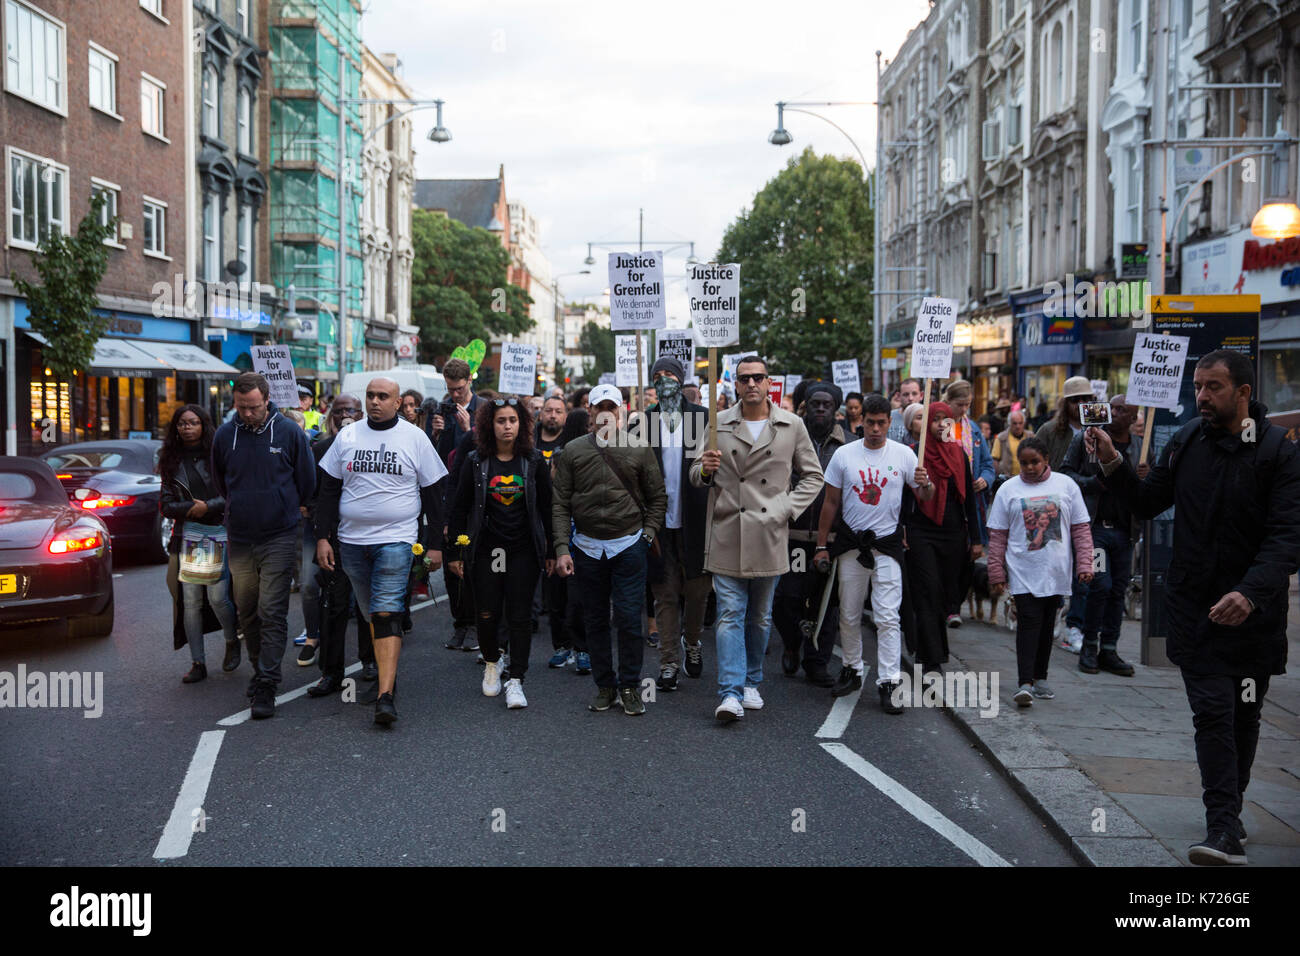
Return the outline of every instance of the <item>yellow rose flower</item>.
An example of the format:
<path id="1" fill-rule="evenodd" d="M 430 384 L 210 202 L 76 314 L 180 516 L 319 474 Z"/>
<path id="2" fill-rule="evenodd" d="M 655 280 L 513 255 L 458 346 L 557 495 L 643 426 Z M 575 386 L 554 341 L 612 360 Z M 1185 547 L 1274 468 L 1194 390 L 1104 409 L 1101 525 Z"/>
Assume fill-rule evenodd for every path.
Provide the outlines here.
<path id="1" fill-rule="evenodd" d="M 467 535 L 461 534 L 456 538 L 455 544 L 459 546 L 466 546 L 470 544 L 470 539 Z"/>
<path id="2" fill-rule="evenodd" d="M 412 554 L 417 557 L 423 555 L 425 550 L 422 544 L 418 542 L 412 544 Z"/>

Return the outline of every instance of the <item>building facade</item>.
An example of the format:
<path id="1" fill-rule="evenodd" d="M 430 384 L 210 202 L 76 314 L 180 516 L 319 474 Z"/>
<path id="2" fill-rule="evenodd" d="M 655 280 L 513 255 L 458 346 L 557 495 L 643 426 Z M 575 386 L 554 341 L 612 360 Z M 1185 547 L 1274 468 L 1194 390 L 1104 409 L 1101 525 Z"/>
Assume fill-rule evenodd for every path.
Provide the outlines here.
<path id="1" fill-rule="evenodd" d="M 5 384 L 0 399 L 6 454 L 37 454 L 52 443 L 112 437 L 158 437 L 180 403 L 206 400 L 211 377 L 227 368 L 205 350 L 202 317 L 185 310 L 185 283 L 193 242 L 191 208 L 195 167 L 189 130 L 193 112 L 192 29 L 195 11 L 190 0 L 107 0 L 93 5 L 62 0 L 2 0 L 6 61 L 0 105 L 0 129 L 4 130 L 4 162 L 0 177 L 5 213 L 5 240 L 0 256 L 0 344 Z M 38 278 L 32 261 L 42 240 L 53 232 L 74 233 L 95 192 L 106 193 L 105 215 L 118 217 L 106 270 L 98 289 L 101 314 L 111 320 L 90 365 L 70 382 L 58 382 L 46 373 L 41 339 L 30 331 L 30 310 L 8 277 Z"/>
<path id="2" fill-rule="evenodd" d="M 529 312 L 534 324 L 529 331 L 517 336 L 507 336 L 505 340 L 530 343 L 538 349 L 538 375 L 548 384 L 556 384 L 557 339 L 560 324 L 549 259 L 541 249 L 540 227 L 536 219 L 520 201 L 507 203 L 514 245 L 512 253 L 525 290 L 533 298 Z"/>

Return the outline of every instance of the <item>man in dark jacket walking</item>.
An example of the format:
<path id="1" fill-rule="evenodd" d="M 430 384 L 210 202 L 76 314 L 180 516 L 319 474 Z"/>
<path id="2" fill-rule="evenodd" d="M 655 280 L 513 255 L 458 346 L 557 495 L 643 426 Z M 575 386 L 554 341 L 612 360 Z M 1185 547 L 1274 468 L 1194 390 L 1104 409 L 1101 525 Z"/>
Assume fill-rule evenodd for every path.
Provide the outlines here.
<path id="1" fill-rule="evenodd" d="M 825 492 L 824 487 L 811 506 L 790 520 L 788 534 L 793 566 L 778 582 L 772 613 L 774 624 L 784 643 L 782 662 L 783 672 L 790 677 L 798 671 L 801 660 L 807 680 L 817 686 L 831 687 L 835 682 L 826 669 L 839 636 L 838 603 L 831 597 L 815 646 L 811 626 L 815 626 L 825 587 L 836 587 L 829 575 L 818 571 L 813 564 L 813 554 Z M 841 403 L 841 390 L 833 384 L 815 382 L 808 385 L 802 397 L 795 396 L 796 407 L 802 404 L 805 410 L 803 418 L 823 471 L 836 451 L 848 441 L 843 429 L 835 422 L 835 412 Z M 791 490 L 797 485 L 800 474 L 796 469 L 791 476 Z"/>
<path id="2" fill-rule="evenodd" d="M 1193 379 L 1200 420 L 1189 423 L 1170 439 L 1145 480 L 1140 480 L 1104 430 L 1088 428 L 1086 442 L 1102 464 L 1104 485 L 1129 503 L 1137 517 L 1150 518 L 1175 505 L 1172 558 L 1167 576 L 1168 657 L 1181 668 L 1193 718 L 1207 824 L 1207 839 L 1189 849 L 1189 859 L 1195 864 L 1245 864 L 1240 814 L 1258 739 L 1260 714 L 1271 675 L 1284 673 L 1287 653 L 1286 624 L 1289 581 L 1300 562 L 1300 454 L 1279 428 L 1266 422 L 1267 408 L 1251 399 L 1255 380 L 1253 363 L 1241 353 L 1222 350 L 1209 353 L 1197 363 Z"/>
<path id="3" fill-rule="evenodd" d="M 259 719 L 274 716 L 275 690 L 281 679 L 280 667 L 287 640 L 287 616 L 292 578 L 300 560 L 300 508 L 310 500 L 315 489 L 315 464 L 305 431 L 282 416 L 269 398 L 269 384 L 261 374 L 245 371 L 234 380 L 233 395 L 236 418 L 217 429 L 212 448 L 212 476 L 220 494 L 226 499 L 225 523 L 229 539 L 229 557 L 236 608 L 255 676 L 250 688 L 252 718 Z"/>
<path id="4" fill-rule="evenodd" d="M 704 569 L 704 533 L 707 522 L 708 490 L 690 484 L 689 469 L 708 438 L 708 410 L 685 400 L 680 391 L 686 373 L 681 361 L 665 355 L 654 364 L 651 375 L 658 402 L 633 424 L 631 439 L 651 445 L 664 481 L 667 502 L 663 527 L 658 536 L 660 554 L 649 553 L 648 572 L 654 597 L 654 616 L 660 632 L 658 690 L 676 690 L 684 647 L 686 676 L 698 679 L 702 673 L 702 631 L 708 597 L 712 590 L 711 577 Z M 678 603 L 684 603 L 684 615 Z"/>

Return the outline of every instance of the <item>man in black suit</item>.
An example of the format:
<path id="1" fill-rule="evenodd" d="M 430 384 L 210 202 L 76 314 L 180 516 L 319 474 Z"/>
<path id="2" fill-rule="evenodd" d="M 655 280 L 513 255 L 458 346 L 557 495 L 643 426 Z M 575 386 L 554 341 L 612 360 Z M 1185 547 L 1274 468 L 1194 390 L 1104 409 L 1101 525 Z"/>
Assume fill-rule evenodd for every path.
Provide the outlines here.
<path id="1" fill-rule="evenodd" d="M 633 436 L 650 444 L 665 480 L 667 507 L 664 525 L 657 538 L 660 554 L 650 553 L 648 573 L 654 598 L 655 618 L 660 632 L 658 689 L 675 691 L 682 666 L 684 635 L 685 671 L 690 678 L 700 678 L 703 669 L 701 635 L 712 578 L 703 568 L 708 489 L 690 484 L 689 469 L 708 439 L 708 409 L 685 401 L 681 391 L 686 371 L 679 360 L 666 356 L 659 359 L 650 371 L 658 402 L 628 431 Z"/>

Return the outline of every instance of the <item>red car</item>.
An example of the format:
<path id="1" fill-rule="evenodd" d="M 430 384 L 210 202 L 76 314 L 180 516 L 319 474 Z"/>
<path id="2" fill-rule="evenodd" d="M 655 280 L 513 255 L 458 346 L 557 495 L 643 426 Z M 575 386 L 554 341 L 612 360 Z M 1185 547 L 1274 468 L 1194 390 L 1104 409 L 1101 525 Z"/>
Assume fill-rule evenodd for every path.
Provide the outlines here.
<path id="1" fill-rule="evenodd" d="M 0 455 L 0 627 L 67 620 L 70 637 L 103 637 L 111 633 L 114 620 L 112 551 L 108 528 L 98 516 L 72 504 L 59 480 L 43 461 Z"/>

